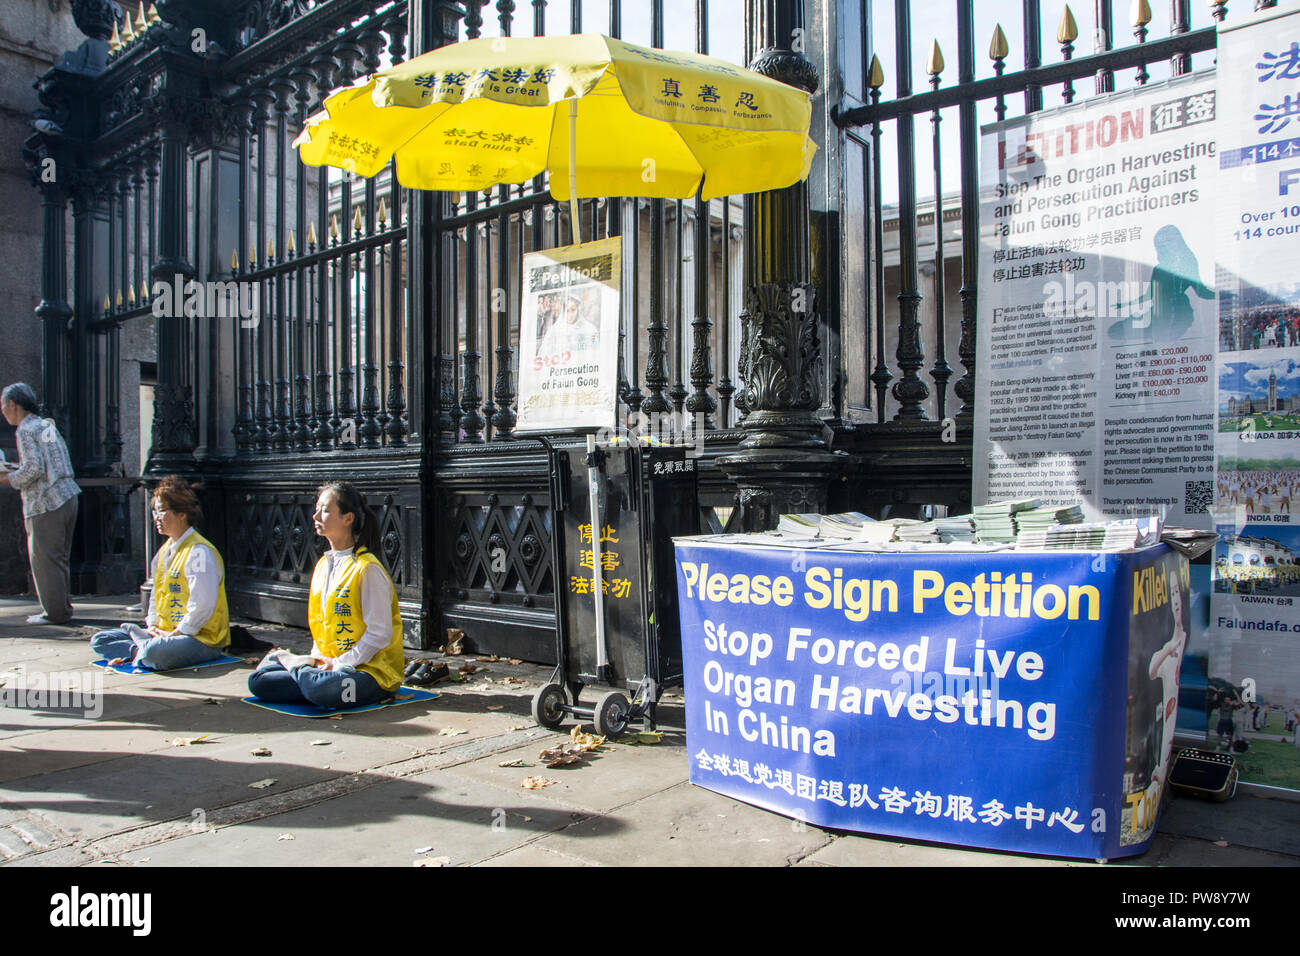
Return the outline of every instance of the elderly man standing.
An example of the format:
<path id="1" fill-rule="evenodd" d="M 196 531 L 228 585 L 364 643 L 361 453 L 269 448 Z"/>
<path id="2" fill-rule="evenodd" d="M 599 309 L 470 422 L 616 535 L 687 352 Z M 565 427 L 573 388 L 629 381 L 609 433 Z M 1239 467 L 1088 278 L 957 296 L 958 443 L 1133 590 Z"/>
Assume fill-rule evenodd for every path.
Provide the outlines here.
<path id="1" fill-rule="evenodd" d="M 9 424 L 16 427 L 16 438 L 20 461 L 16 469 L 0 475 L 0 486 L 9 485 L 20 490 L 22 498 L 30 564 L 43 613 L 27 617 L 28 624 L 65 624 L 71 620 L 74 611 L 69 599 L 71 545 L 78 508 L 77 496 L 81 490 L 73 479 L 73 472 L 66 444 L 52 421 L 43 419 L 36 413 L 39 407 L 34 389 L 23 383 L 15 383 L 4 388 L 0 395 L 0 412 Z"/>

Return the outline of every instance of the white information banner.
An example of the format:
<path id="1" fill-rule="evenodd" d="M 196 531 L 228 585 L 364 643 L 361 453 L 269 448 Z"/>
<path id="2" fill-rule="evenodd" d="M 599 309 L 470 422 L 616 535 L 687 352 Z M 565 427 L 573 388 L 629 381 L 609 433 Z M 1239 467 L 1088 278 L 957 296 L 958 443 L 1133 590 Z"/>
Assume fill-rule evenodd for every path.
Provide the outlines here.
<path id="1" fill-rule="evenodd" d="M 978 366 L 973 501 L 1039 496 L 1046 504 L 1081 504 L 1086 519 L 1158 513 L 1177 526 L 1209 527 L 1213 488 L 1215 308 L 1211 181 L 1216 167 L 1214 79 L 1202 74 L 986 127 L 982 138 Z"/>
<path id="2" fill-rule="evenodd" d="M 517 432 L 612 429 L 616 424 L 618 345 L 621 309 L 622 241 L 618 236 L 599 241 L 529 253 L 523 258 L 523 298 L 520 327 L 519 404 Z"/>
<path id="3" fill-rule="evenodd" d="M 1215 554 L 1207 703 L 1212 711 L 1211 742 L 1237 753 L 1245 780 L 1300 789 L 1300 628 L 1300 364 L 1300 14 L 1266 11 L 1220 32 L 1218 45 L 1220 118 L 1217 234 L 1219 290 L 1218 453 L 1217 513 L 1221 538 Z"/>

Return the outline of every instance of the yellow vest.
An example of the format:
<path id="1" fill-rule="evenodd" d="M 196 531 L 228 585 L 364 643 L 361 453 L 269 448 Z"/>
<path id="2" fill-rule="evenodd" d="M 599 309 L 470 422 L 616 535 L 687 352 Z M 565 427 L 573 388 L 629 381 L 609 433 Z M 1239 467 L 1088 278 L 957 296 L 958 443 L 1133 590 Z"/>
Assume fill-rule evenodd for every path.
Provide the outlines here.
<path id="1" fill-rule="evenodd" d="M 361 603 L 361 576 L 366 566 L 375 565 L 387 576 L 387 572 L 374 554 L 363 550 L 346 558 L 322 609 L 322 594 L 326 584 L 327 561 L 323 558 L 318 564 L 313 576 L 309 600 L 309 629 L 318 649 L 326 656 L 332 658 L 340 656 L 358 643 L 365 631 Z M 404 659 L 400 613 L 395 588 L 391 588 L 392 594 L 391 610 L 393 634 L 389 644 L 357 669 L 372 676 L 383 690 L 392 692 L 401 685 Z"/>
<path id="2" fill-rule="evenodd" d="M 185 567 L 191 549 L 198 545 L 205 545 L 214 557 L 221 577 L 218 586 L 216 608 L 195 638 L 203 643 L 213 647 L 225 647 L 230 643 L 229 616 L 224 581 L 224 565 L 216 548 L 196 531 L 186 536 L 175 549 L 165 564 L 160 560 L 155 569 L 153 584 L 153 600 L 161 628 L 173 632 L 185 615 L 189 597 L 189 588 Z"/>

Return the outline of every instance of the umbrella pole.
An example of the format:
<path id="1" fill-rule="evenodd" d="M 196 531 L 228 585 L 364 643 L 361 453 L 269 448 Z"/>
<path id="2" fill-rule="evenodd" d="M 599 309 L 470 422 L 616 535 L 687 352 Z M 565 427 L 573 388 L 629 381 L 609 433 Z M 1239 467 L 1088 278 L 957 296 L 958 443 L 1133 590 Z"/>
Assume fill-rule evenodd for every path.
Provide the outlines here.
<path id="1" fill-rule="evenodd" d="M 583 243 L 580 215 L 580 209 L 576 189 L 577 176 L 576 172 L 577 164 L 577 151 L 576 147 L 577 129 L 577 100 L 571 98 L 568 102 L 569 120 L 569 177 L 571 238 L 575 245 L 579 245 Z"/>
<path id="2" fill-rule="evenodd" d="M 596 631 L 596 647 L 597 675 L 602 680 L 609 680 L 605 622 L 602 550 L 600 516 L 600 494 L 601 488 L 599 459 L 594 436 L 588 433 L 586 439 L 592 548 L 592 569 L 593 591 Z"/>

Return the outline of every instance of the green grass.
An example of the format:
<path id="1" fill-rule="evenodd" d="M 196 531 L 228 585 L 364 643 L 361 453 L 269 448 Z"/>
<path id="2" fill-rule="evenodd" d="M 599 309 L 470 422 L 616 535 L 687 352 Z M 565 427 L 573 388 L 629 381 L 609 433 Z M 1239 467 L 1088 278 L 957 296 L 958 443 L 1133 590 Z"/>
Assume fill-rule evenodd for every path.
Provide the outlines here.
<path id="1" fill-rule="evenodd" d="M 1246 753 L 1237 755 L 1241 779 L 1247 782 L 1300 790 L 1300 752 L 1289 739 L 1284 744 L 1278 736 L 1271 739 L 1250 738 L 1250 748 Z"/>
<path id="2" fill-rule="evenodd" d="M 1218 431 L 1222 433 L 1241 432 L 1244 420 L 1254 419 L 1254 428 L 1255 432 L 1300 429 L 1300 418 L 1292 414 L 1278 414 L 1270 416 L 1258 414 L 1250 416 L 1226 416 L 1221 419 Z M 1271 417 L 1273 425 L 1269 427 L 1265 422 L 1265 417 Z"/>

